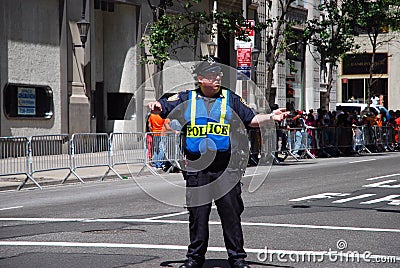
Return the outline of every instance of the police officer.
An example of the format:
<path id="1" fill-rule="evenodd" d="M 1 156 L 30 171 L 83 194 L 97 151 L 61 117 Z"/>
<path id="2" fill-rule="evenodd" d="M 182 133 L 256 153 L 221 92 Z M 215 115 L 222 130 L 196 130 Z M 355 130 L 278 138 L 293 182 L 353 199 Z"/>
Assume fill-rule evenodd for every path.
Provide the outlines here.
<path id="1" fill-rule="evenodd" d="M 190 242 L 187 253 L 187 260 L 179 268 L 201 268 L 204 262 L 208 244 L 209 234 L 208 224 L 212 200 L 214 200 L 222 224 L 224 240 L 228 255 L 228 260 L 232 268 L 247 268 L 251 267 L 243 260 L 248 256 L 244 250 L 244 243 L 240 217 L 244 209 L 241 193 L 240 179 L 242 174 L 236 151 L 241 145 L 248 148 L 248 139 L 240 139 L 239 130 L 244 127 L 255 127 L 266 124 L 270 120 L 280 121 L 287 116 L 288 112 L 283 109 L 279 109 L 270 114 L 255 114 L 243 99 L 228 89 L 221 86 L 222 68 L 215 60 L 210 58 L 206 61 L 201 62 L 195 67 L 194 74 L 197 78 L 198 85 L 196 89 L 182 92 L 164 99 L 149 103 L 148 108 L 153 113 L 158 113 L 164 118 L 168 117 L 177 119 L 183 127 L 184 138 L 183 143 L 187 164 L 183 174 L 186 184 L 186 202 L 189 212 L 189 224 Z"/>

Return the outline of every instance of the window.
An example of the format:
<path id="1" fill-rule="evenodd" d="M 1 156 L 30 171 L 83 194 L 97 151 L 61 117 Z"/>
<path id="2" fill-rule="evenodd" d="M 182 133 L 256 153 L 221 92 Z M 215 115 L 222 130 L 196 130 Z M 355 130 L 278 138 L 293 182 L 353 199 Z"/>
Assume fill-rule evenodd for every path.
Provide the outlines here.
<path id="1" fill-rule="evenodd" d="M 18 84 L 8 83 L 5 87 L 3 93 L 4 107 L 4 111 L 7 118 L 12 118 L 14 119 L 23 118 L 50 119 L 53 115 L 53 93 L 52 89 L 48 86 L 29 85 L 23 84 Z"/>
<path id="2" fill-rule="evenodd" d="M 131 93 L 108 93 L 107 96 L 107 106 L 108 120 L 128 120 L 133 118 L 135 114 L 135 103 L 133 97 L 135 96 Z"/>

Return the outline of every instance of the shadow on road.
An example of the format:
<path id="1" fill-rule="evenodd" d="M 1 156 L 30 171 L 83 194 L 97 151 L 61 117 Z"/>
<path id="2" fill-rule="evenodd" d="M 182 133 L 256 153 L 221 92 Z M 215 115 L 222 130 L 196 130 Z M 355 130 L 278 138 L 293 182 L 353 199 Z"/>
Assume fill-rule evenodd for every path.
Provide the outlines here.
<path id="1" fill-rule="evenodd" d="M 204 264 L 202 268 L 230 268 L 229 262 L 227 260 L 223 259 L 207 259 Z M 277 267 L 292 268 L 292 266 L 286 266 L 276 265 L 264 263 L 248 261 L 248 264 L 252 266 L 253 268 L 262 267 Z M 176 261 L 166 261 L 161 263 L 160 266 L 163 267 L 179 267 L 179 265 L 183 264 L 185 260 L 178 260 Z"/>

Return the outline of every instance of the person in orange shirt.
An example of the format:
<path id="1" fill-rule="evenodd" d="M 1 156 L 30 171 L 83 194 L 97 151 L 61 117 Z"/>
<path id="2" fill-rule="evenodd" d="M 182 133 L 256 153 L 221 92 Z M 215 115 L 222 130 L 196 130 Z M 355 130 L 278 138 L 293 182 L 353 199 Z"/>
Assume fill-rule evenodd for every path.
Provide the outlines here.
<path id="1" fill-rule="evenodd" d="M 377 125 L 378 127 L 382 127 L 385 126 L 386 122 L 386 113 L 385 111 L 381 111 L 380 114 L 378 114 L 376 118 L 377 118 Z"/>
<path id="2" fill-rule="evenodd" d="M 168 131 L 172 131 L 172 128 L 170 126 L 170 120 L 161 118 L 160 114 L 150 114 L 148 121 L 150 130 L 152 133 L 153 141 L 151 150 L 153 157 L 153 162 L 154 160 L 153 166 L 157 168 L 161 168 L 165 165 L 165 161 L 166 137 L 164 133 Z"/>

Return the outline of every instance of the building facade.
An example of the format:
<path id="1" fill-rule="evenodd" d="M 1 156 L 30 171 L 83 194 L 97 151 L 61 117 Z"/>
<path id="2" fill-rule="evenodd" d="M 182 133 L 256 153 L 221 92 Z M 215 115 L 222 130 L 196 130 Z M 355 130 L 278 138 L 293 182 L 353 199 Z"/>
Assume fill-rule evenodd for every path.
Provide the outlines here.
<path id="1" fill-rule="evenodd" d="M 0 85 L 1 93 L 0 136 L 22 136 L 38 134 L 101 132 L 144 131 L 146 113 L 145 104 L 155 98 L 156 66 L 141 63 L 141 57 L 147 57 L 147 49 L 140 46 L 141 38 L 147 34 L 155 14 L 149 3 L 155 7 L 159 4 L 160 0 L 143 1 L 139 0 L 4 0 L 0 2 Z M 275 68 L 273 86 L 277 93 L 275 101 L 281 108 L 292 102 L 295 109 L 318 109 L 325 92 L 322 69 L 314 59 L 312 48 L 306 50 L 306 44 L 297 42 L 297 49 L 302 52 L 294 58 L 283 53 L 281 62 Z M 269 30 L 263 30 L 255 35 L 255 47 L 260 50 L 256 72 L 252 71 L 252 78 L 257 88 L 236 80 L 236 75 L 232 75 L 234 90 L 246 98 L 253 107 L 261 111 L 267 109 L 263 94 L 265 90 Z M 247 19 L 261 22 L 280 13 L 277 1 L 259 0 L 203 0 L 198 8 L 206 11 L 219 10 L 242 12 Z M 165 64 L 166 76 L 162 77 L 163 92 L 170 92 L 178 89 L 169 87 L 169 83 L 178 83 L 173 79 L 183 77 L 177 65 L 199 59 L 207 53 L 207 44 L 212 38 L 203 32 L 199 37 L 197 51 L 183 50 Z M 289 17 L 297 23 L 297 30 L 301 31 L 304 20 L 320 16 L 316 12 L 319 1 L 298 1 L 293 2 Z M 233 37 L 227 38 L 219 33 L 214 41 L 219 45 L 217 55 L 223 63 L 236 70 L 238 63 Z M 90 23 L 87 40 L 83 48 L 77 23 L 83 18 Z M 335 85 L 331 97 L 331 110 L 336 99 Z M 388 88 L 394 87 L 398 81 L 388 82 Z M 288 65 L 295 65 L 295 73 Z M 191 87 L 190 82 L 183 87 Z M 167 10 L 172 13 L 178 10 Z"/>
<path id="2" fill-rule="evenodd" d="M 142 50 L 139 46 L 142 32 L 143 21 L 150 21 L 151 13 L 144 1 L 54 0 L 6 0 L 0 2 L 0 67 L 1 109 L 0 122 L 1 136 L 13 136 L 39 134 L 101 132 L 114 132 L 123 121 L 135 119 L 136 111 L 128 111 L 135 106 L 129 104 L 137 88 L 142 84 L 144 68 L 139 61 Z M 83 48 L 77 24 L 83 17 L 91 23 L 86 43 Z M 136 130 L 136 125 L 132 125 L 130 131 Z"/>
<path id="3" fill-rule="evenodd" d="M 400 48 L 398 45 L 400 41 L 400 32 L 381 32 L 378 37 L 378 41 L 381 45 L 377 48 L 375 59 L 375 64 L 376 68 L 373 77 L 375 82 L 371 88 L 370 94 L 367 93 L 368 88 L 367 84 L 370 77 L 369 70 L 372 54 L 372 49 L 367 35 L 361 35 L 356 38 L 355 42 L 360 45 L 359 54 L 349 54 L 343 60 L 339 69 L 340 79 L 338 86 L 337 102 L 342 102 L 355 101 L 361 103 L 369 103 L 368 95 L 371 97 L 376 96 L 381 98 L 380 103 L 390 110 L 396 110 L 400 109 L 400 76 L 398 75 L 400 71 Z"/>

